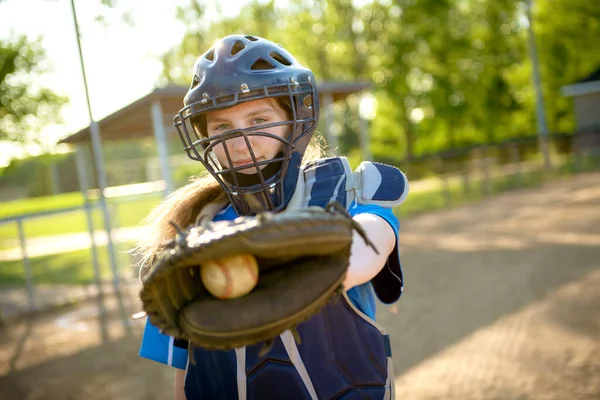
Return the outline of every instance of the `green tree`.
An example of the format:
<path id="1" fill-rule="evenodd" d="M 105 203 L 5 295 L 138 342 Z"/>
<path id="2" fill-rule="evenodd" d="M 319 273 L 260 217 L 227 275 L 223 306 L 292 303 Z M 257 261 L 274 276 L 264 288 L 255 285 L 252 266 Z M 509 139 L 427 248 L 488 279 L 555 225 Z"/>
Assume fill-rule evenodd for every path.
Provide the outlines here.
<path id="1" fill-rule="evenodd" d="M 35 41 L 29 41 L 24 35 L 10 41 L 0 41 L 0 140 L 22 143 L 43 143 L 36 135 L 40 129 L 49 124 L 61 122 L 60 111 L 67 99 L 46 88 L 40 87 L 36 83 L 35 78 L 47 71 L 45 61 L 44 52 L 39 39 Z"/>
<path id="2" fill-rule="evenodd" d="M 181 6 L 177 8 L 177 17 L 186 27 L 186 33 L 180 44 L 176 46 L 160 57 L 164 69 L 159 79 L 160 84 L 174 83 L 186 86 L 191 82 L 192 68 L 196 59 L 214 43 L 218 38 L 234 33 L 245 33 L 268 37 L 272 37 L 276 31 L 273 22 L 277 19 L 273 0 L 266 2 L 254 0 L 244 8 L 238 17 L 227 19 L 223 18 L 213 21 L 208 19 L 206 6 L 200 0 L 191 0 L 187 6 Z M 218 13 L 219 9 L 211 10 Z"/>
<path id="3" fill-rule="evenodd" d="M 205 3 L 195 0 L 180 10 L 180 18 L 188 27 L 188 33 L 182 43 L 164 56 L 164 81 L 188 85 L 193 62 L 215 39 L 228 34 L 245 32 L 275 39 L 294 54 L 299 61 L 310 66 L 320 81 L 370 81 L 378 104 L 377 114 L 371 125 L 371 146 L 376 159 L 394 162 L 450 148 L 497 142 L 511 138 L 535 134 L 535 101 L 531 79 L 531 64 L 527 50 L 527 23 L 523 1 L 501 0 L 377 0 L 357 2 L 349 0 L 289 0 L 283 5 L 270 1 L 251 0 L 235 17 L 208 20 Z M 600 3 L 587 0 L 537 0 L 534 18 L 542 67 L 542 77 L 550 132 L 572 131 L 572 105 L 560 92 L 562 86 L 576 82 L 600 66 Z M 359 144 L 354 136 L 357 130 L 356 103 L 354 98 L 351 111 L 348 107 L 335 107 L 345 128 L 339 141 L 341 150 L 348 153 Z"/>
<path id="4" fill-rule="evenodd" d="M 537 0 L 533 10 L 534 27 L 536 34 L 540 61 L 541 77 L 543 85 L 548 126 L 550 132 L 572 132 L 575 128 L 571 100 L 562 96 L 561 91 L 562 86 L 573 84 L 600 68 L 600 3 L 596 1 L 574 0 Z"/>

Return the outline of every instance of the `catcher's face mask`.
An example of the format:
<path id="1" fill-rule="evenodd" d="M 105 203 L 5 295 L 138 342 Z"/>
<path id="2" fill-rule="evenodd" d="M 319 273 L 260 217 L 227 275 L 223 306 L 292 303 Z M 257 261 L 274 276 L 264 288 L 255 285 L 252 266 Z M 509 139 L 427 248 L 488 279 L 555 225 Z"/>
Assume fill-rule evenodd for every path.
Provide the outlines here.
<path id="1" fill-rule="evenodd" d="M 283 108 L 271 99 L 261 99 L 239 104 L 231 108 L 211 112 L 206 114 L 206 121 L 201 123 L 193 123 L 193 129 L 205 133 L 212 141 L 212 150 L 217 159 L 215 164 L 222 170 L 226 169 L 233 170 L 244 175 L 256 174 L 270 164 L 281 163 L 276 158 L 283 148 L 290 136 L 289 118 Z M 234 181 L 238 176 L 230 176 Z M 244 176 L 239 176 L 239 180 L 244 180 Z"/>
<path id="2" fill-rule="evenodd" d="M 240 214 L 248 215 L 264 209 L 275 211 L 284 209 L 294 192 L 302 158 L 317 124 L 318 118 L 318 95 L 312 72 L 299 64 L 292 55 L 279 46 L 267 40 L 251 36 L 234 35 L 225 37 L 198 59 L 195 65 L 192 84 L 184 99 L 185 107 L 174 117 L 174 123 L 187 154 L 191 159 L 200 161 L 217 180 L 229 196 L 233 205 Z"/>

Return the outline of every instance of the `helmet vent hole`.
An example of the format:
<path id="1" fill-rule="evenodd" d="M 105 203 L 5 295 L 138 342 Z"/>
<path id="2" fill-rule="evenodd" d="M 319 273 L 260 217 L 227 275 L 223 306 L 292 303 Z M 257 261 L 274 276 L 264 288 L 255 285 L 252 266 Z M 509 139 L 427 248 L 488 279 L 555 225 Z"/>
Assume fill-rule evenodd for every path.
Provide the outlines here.
<path id="1" fill-rule="evenodd" d="M 258 41 L 258 38 L 257 38 L 253 36 L 243 36 L 250 41 L 254 41 L 252 42 Z"/>
<path id="2" fill-rule="evenodd" d="M 200 80 L 197 75 L 194 75 L 191 86 L 192 89 L 196 87 L 199 84 Z"/>
<path id="3" fill-rule="evenodd" d="M 244 49 L 246 46 L 243 42 L 239 41 L 236 41 L 233 45 L 231 51 L 231 56 L 233 56 L 235 55 Z"/>
<path id="4" fill-rule="evenodd" d="M 260 58 L 254 62 L 250 68 L 252 70 L 267 70 L 273 69 L 277 68 L 271 63 L 261 58 Z"/>
<path id="5" fill-rule="evenodd" d="M 214 61 L 215 56 L 214 58 L 215 53 L 214 49 L 211 49 L 205 56 L 206 59 L 210 61 Z"/>
<path id="6" fill-rule="evenodd" d="M 302 101 L 302 102 L 305 108 L 312 109 L 312 104 L 313 104 L 312 100 L 312 96 L 305 96 Z"/>
<path id="7" fill-rule="evenodd" d="M 276 52 L 272 52 L 268 54 L 273 58 L 273 59 L 282 64 L 286 66 L 290 66 L 292 63 L 286 58 L 280 54 Z"/>

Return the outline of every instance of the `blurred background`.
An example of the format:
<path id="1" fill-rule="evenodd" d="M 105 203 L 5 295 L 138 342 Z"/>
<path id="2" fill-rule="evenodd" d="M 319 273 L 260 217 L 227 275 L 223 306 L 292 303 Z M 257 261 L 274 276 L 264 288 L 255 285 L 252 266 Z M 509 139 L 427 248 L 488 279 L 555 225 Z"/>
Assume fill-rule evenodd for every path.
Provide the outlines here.
<path id="1" fill-rule="evenodd" d="M 395 306 L 379 305 L 378 319 L 392 335 L 398 399 L 600 399 L 600 109 L 600 2 L 584 0 L 330 0 L 259 0 L 150 2 L 138 0 L 0 0 L 0 397 L 8 399 L 149 399 L 171 397 L 173 370 L 136 356 L 144 320 L 130 317 L 140 309 L 134 257 L 129 252 L 143 233 L 139 223 L 162 198 L 203 172 L 200 164 L 187 160 L 172 124 L 191 79 L 193 62 L 218 38 L 233 33 L 257 35 L 279 42 L 317 75 L 322 109 L 319 130 L 330 152 L 347 156 L 354 167 L 366 159 L 401 167 L 412 183 L 408 200 L 395 210 L 402 222 L 400 245 L 406 277 L 405 294 Z"/>

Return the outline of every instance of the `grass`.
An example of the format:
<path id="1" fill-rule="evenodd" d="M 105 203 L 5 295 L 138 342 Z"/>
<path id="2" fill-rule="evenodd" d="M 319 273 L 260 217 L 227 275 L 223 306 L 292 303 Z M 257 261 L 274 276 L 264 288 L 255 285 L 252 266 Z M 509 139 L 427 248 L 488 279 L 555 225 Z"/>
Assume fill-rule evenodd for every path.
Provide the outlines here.
<path id="1" fill-rule="evenodd" d="M 82 206 L 84 202 L 82 194 L 78 192 L 72 192 L 70 193 L 16 200 L 0 203 L 0 219 L 11 217 L 23 214 L 35 213 L 63 208 L 77 207 Z"/>
<path id="2" fill-rule="evenodd" d="M 81 285 L 94 283 L 94 271 L 91 250 L 83 250 L 53 255 L 33 258 L 29 259 L 34 284 L 68 284 Z M 24 262 L 20 260 L 0 262 L 0 286 L 25 286 L 26 280 Z M 132 269 L 130 257 L 126 252 L 132 245 L 122 243 L 118 246 L 117 263 L 120 274 L 131 274 Z M 107 247 L 97 247 L 101 276 L 104 280 L 112 277 L 112 272 L 109 263 Z"/>
<path id="3" fill-rule="evenodd" d="M 24 219 L 23 229 L 27 238 L 88 231 L 86 212 L 83 209 L 56 214 Z M 156 197 L 145 197 L 134 200 L 116 202 L 114 201 L 109 202 L 109 213 L 111 221 L 111 227 L 125 227 L 138 225 L 141 221 L 158 202 L 160 198 Z M 0 224 L 0 249 L 4 249 L 19 246 L 17 222 L 7 222 Z M 10 203 L 7 209 L 14 210 L 36 210 L 36 200 L 41 203 L 37 206 L 37 211 L 48 211 L 53 204 L 60 204 L 63 208 L 67 202 L 54 202 L 44 203 L 44 199 L 40 200 L 36 198 L 23 200 L 23 208 Z M 104 229 L 104 220 L 100 208 L 95 208 L 92 212 L 94 229 Z M 77 204 L 71 203 L 68 207 Z M 65 196 L 68 201 L 69 196 Z"/>

